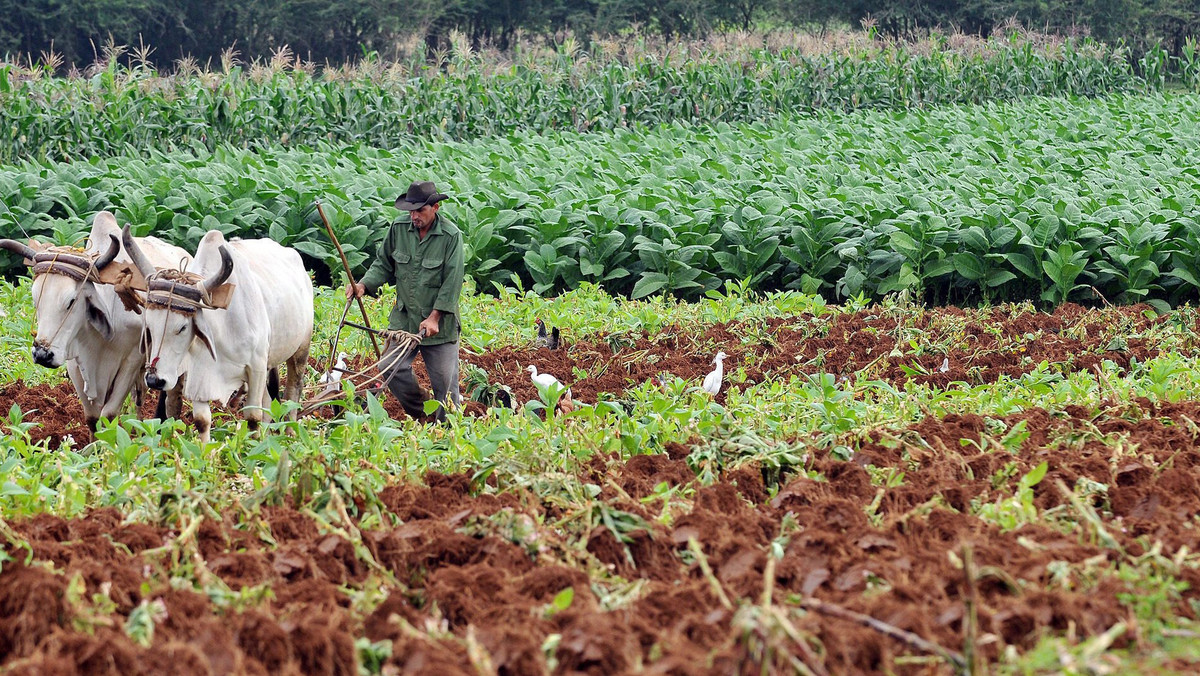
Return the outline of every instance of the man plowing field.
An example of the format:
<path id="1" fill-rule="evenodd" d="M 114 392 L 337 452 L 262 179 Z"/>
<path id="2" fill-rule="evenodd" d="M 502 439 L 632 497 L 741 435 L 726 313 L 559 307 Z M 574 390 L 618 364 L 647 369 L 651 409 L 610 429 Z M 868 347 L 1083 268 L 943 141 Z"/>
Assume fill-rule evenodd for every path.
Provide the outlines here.
<path id="1" fill-rule="evenodd" d="M 440 202 L 448 196 L 437 191 L 433 182 L 413 182 L 406 193 L 397 199 L 395 206 L 410 215 L 394 222 L 380 246 L 375 260 L 362 280 L 349 286 L 346 293 L 348 299 L 376 293 L 386 282 L 396 285 L 396 301 L 389 317 L 389 330 L 425 335 L 416 349 L 403 351 L 379 364 L 391 392 L 412 417 L 423 418 L 425 395 L 412 372 L 412 364 L 418 353 L 423 357 L 435 398 L 442 405 L 449 398 L 456 406 L 462 404 L 459 383 L 459 305 L 464 277 L 464 256 L 461 230 L 439 213 Z M 445 420 L 444 407 L 438 407 L 437 420 Z"/>

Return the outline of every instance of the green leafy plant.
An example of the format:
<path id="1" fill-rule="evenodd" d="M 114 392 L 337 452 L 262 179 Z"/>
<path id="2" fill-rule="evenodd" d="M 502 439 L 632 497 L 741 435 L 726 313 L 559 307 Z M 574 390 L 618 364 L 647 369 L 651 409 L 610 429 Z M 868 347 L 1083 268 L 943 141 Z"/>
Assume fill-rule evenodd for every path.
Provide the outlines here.
<path id="1" fill-rule="evenodd" d="M 1038 516 L 1037 509 L 1033 503 L 1033 487 L 1040 483 L 1048 469 L 1048 462 L 1042 462 L 1020 478 L 1014 495 L 996 502 L 979 505 L 975 512 L 980 518 L 995 524 L 1005 531 L 1016 529 L 1023 524 L 1035 521 Z"/>

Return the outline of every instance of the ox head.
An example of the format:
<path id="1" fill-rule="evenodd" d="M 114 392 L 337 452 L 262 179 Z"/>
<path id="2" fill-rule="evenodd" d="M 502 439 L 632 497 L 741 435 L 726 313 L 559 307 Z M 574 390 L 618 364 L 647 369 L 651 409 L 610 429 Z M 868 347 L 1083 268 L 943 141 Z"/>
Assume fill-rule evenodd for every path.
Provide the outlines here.
<path id="1" fill-rule="evenodd" d="M 174 388 L 183 372 L 185 361 L 197 342 L 215 361 L 216 353 L 204 306 L 211 293 L 228 279 L 233 271 L 233 258 L 224 244 L 217 248 L 221 266 L 214 274 L 198 278 L 192 275 L 165 276 L 149 262 L 126 228 L 123 235 L 123 242 L 133 262 L 147 279 L 149 288 L 143 313 L 144 325 L 141 346 L 147 360 L 146 385 L 154 389 L 169 390 Z M 211 248 L 206 252 L 203 243 L 192 264 L 202 269 L 212 258 Z"/>
<path id="2" fill-rule="evenodd" d="M 101 271 L 114 261 L 120 250 L 121 243 L 115 234 L 109 234 L 106 248 L 92 261 L 90 256 L 66 253 L 39 252 L 23 243 L 8 239 L 0 240 L 0 247 L 33 261 L 35 277 L 32 290 L 37 326 L 37 332 L 32 348 L 32 355 L 35 362 L 44 367 L 57 368 L 69 359 L 75 358 L 82 332 L 89 326 L 105 341 L 112 340 L 114 332 L 114 319 L 110 313 L 123 310 L 113 308 L 100 297 L 94 284 L 86 275 L 89 266 Z"/>

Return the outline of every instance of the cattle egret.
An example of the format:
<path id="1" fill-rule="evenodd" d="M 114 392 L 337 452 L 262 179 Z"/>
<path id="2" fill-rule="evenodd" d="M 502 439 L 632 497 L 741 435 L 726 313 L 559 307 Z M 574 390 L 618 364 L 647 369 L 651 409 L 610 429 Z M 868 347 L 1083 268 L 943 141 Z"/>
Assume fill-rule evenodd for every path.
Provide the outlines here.
<path id="1" fill-rule="evenodd" d="M 564 397 L 571 398 L 571 390 L 563 386 L 559 380 L 552 375 L 547 373 L 538 373 L 536 366 L 530 364 L 526 369 L 531 375 L 531 380 L 538 388 L 540 392 L 544 392 L 552 386 L 550 385 L 556 385 L 561 388 L 565 389 Z"/>
<path id="2" fill-rule="evenodd" d="M 948 372 L 949 368 L 949 360 L 947 356 L 943 362 L 941 366 L 939 367 L 938 371 L 943 373 Z"/>
<path id="3" fill-rule="evenodd" d="M 719 351 L 712 362 L 717 366 L 705 378 L 702 385 L 703 390 L 713 395 L 718 394 L 722 386 L 723 370 L 723 360 L 727 357 L 723 351 Z"/>
<path id="4" fill-rule="evenodd" d="M 320 384 L 334 384 L 341 380 L 343 373 L 347 366 L 346 361 L 348 355 L 344 352 L 339 352 L 337 361 L 334 367 L 327 374 L 323 374 L 319 380 Z"/>

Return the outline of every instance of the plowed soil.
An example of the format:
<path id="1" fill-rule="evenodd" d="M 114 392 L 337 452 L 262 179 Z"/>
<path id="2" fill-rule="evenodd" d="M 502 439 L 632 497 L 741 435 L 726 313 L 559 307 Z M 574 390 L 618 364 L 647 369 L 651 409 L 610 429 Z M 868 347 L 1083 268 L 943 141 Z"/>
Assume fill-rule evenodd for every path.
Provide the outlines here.
<path id="1" fill-rule="evenodd" d="M 744 369 L 744 383 L 726 378 L 727 387 L 739 389 L 768 379 L 821 372 L 847 377 L 864 370 L 870 377 L 898 384 L 909 381 L 943 387 L 957 381 L 975 385 L 1032 372 L 1043 360 L 1065 372 L 1089 371 L 1107 359 L 1126 369 L 1132 359 L 1145 360 L 1159 354 L 1151 341 L 1138 336 L 1165 319 L 1155 318 L 1149 306 L 1131 306 L 1097 311 L 1066 303 L 1051 313 L 1021 311 L 1008 307 L 969 312 L 954 307 L 916 311 L 901 324 L 896 315 L 871 310 L 814 317 L 806 316 L 772 319 L 762 323 L 735 323 L 711 326 L 702 331 L 687 327 L 671 327 L 654 336 L 621 336 L 613 341 L 567 343 L 566 349 L 504 348 L 465 358 L 488 371 L 490 382 L 506 384 L 522 402 L 538 396 L 525 368 L 532 364 L 571 387 L 574 399 L 592 404 L 603 394 L 618 394 L 667 373 L 698 385 L 713 368 L 712 359 L 718 350 L 726 352 L 725 374 Z M 919 334 L 923 343 L 946 345 L 945 351 L 913 354 L 907 342 Z"/>
<path id="2" fill-rule="evenodd" d="M 1154 406 L 1145 400 L 1101 411 L 1077 410 L 1056 417 L 1038 409 L 998 421 L 971 416 L 934 419 L 867 438 L 851 461 L 837 461 L 816 451 L 773 486 L 754 465 L 733 468 L 712 485 L 700 486 L 686 460 L 691 449 L 673 445 L 666 455 L 591 460 L 580 472 L 600 488 L 599 503 L 575 511 L 504 482 L 474 483 L 465 475 L 428 474 L 422 484 L 392 485 L 377 496 L 389 526 L 364 529 L 357 549 L 347 523 L 324 526 L 292 507 L 267 507 L 205 518 L 199 525 L 126 523 L 111 509 L 68 521 L 46 515 L 14 524 L 0 578 L 0 666 L 17 673 L 106 674 L 171 673 L 354 674 L 356 637 L 390 645 L 386 674 L 558 673 L 757 674 L 791 672 L 790 660 L 800 660 L 816 673 L 953 673 L 942 661 L 896 660 L 923 652 L 872 629 L 797 606 L 809 598 L 861 613 L 955 651 L 963 650 L 968 586 L 962 563 L 965 547 L 973 552 L 980 654 L 995 661 L 1009 645 L 1028 650 L 1044 635 L 1092 637 L 1133 616 L 1119 595 L 1140 593 L 1114 571 L 1121 551 L 1138 557 L 1160 542 L 1163 557 L 1200 547 L 1200 458 L 1194 450 L 1200 403 Z M 1055 528 L 1025 524 L 1006 531 L 969 513 L 976 506 L 1010 498 L 1020 477 L 1045 460 L 1052 470 L 1034 489 L 1032 503 Z M 1175 614 L 1193 619 L 1200 596 L 1200 571 L 1181 566 L 1174 574 L 1191 586 L 1163 600 Z M 131 640 L 128 617 L 156 607 L 154 631 Z M 1018 447 L 1004 448 L 998 440 L 1022 420 L 1030 435 Z M 1102 527 L 1073 525 L 1079 508 L 1094 511 Z M 1141 640 L 1135 624 L 1115 645 L 1130 646 Z M 882 482 L 879 467 L 903 472 L 902 481 Z M 1073 507 L 1058 487 L 1060 482 L 1084 497 Z M 688 545 L 695 539 L 712 576 Z M 569 606 L 559 594 L 573 589 Z"/>
<path id="3" fill-rule="evenodd" d="M 476 355 L 464 354 L 463 360 L 486 370 L 490 383 L 508 386 L 519 404 L 539 396 L 525 369 L 532 364 L 571 387 L 574 400 L 592 404 L 603 396 L 615 397 L 661 374 L 670 374 L 697 385 L 712 368 L 712 357 L 718 349 L 725 351 L 726 388 L 740 389 L 769 379 L 822 372 L 848 376 L 863 370 L 871 377 L 898 384 L 910 381 L 944 388 L 954 382 L 980 384 L 1028 373 L 1044 361 L 1065 372 L 1091 370 L 1107 359 L 1126 369 L 1132 359 L 1146 360 L 1159 354 L 1152 341 L 1139 336 L 1166 319 L 1154 317 L 1148 306 L 1118 307 L 1097 311 L 1066 303 L 1051 313 L 1022 311 L 1011 307 L 966 311 L 951 307 L 919 311 L 910 316 L 882 313 L 878 310 L 772 319 L 760 324 L 734 323 L 709 326 L 701 332 L 685 327 L 671 327 L 654 336 L 615 336 L 612 341 L 579 341 L 553 351 L 543 348 L 503 348 Z M 0 388 L 0 412 L 17 403 L 26 414 L 25 421 L 41 423 L 29 432 L 34 441 L 49 438 L 53 448 L 67 435 L 80 442 L 90 441 L 80 406 L 68 381 L 55 386 L 41 385 L 30 388 L 19 382 Z M 906 342 L 918 332 L 924 342 L 947 345 L 946 351 L 913 355 Z M 384 394 L 382 404 L 394 418 L 407 417 L 393 397 Z M 413 364 L 418 383 L 428 391 L 429 380 L 420 358 Z M 368 356 L 352 356 L 349 367 L 356 370 L 370 366 Z M 468 414 L 484 413 L 482 404 L 466 401 L 468 392 L 463 392 Z M 153 416 L 154 397 L 141 406 L 142 416 Z M 327 406 L 314 414 L 327 417 L 337 413 Z M 730 375 L 740 369 L 746 380 L 734 382 Z M 325 365 L 309 361 L 314 370 Z"/>

